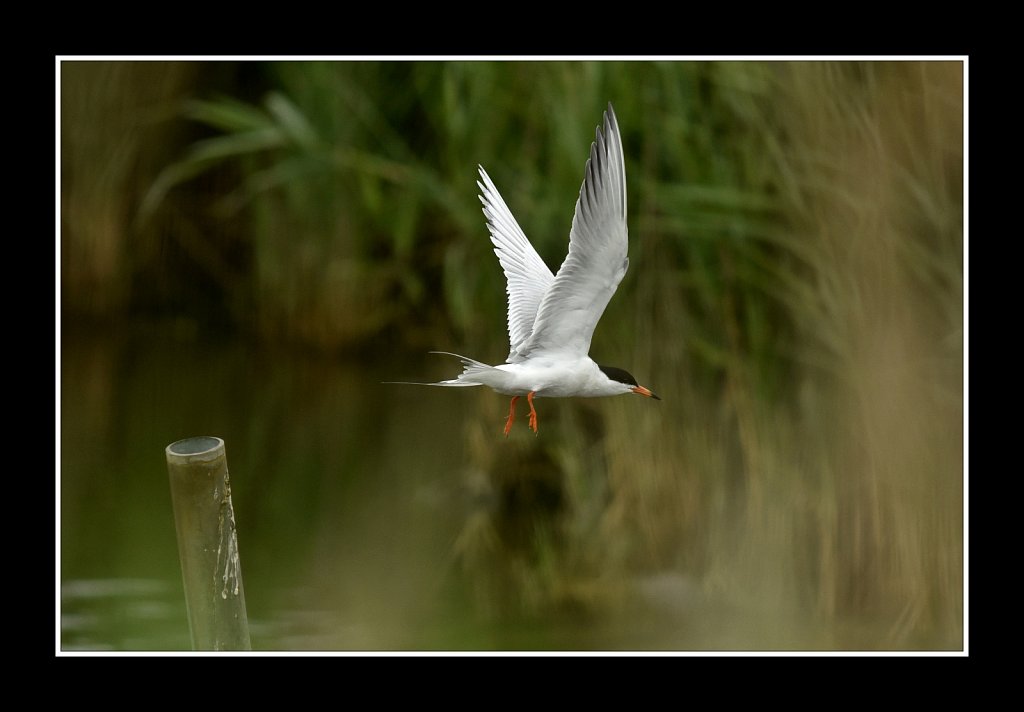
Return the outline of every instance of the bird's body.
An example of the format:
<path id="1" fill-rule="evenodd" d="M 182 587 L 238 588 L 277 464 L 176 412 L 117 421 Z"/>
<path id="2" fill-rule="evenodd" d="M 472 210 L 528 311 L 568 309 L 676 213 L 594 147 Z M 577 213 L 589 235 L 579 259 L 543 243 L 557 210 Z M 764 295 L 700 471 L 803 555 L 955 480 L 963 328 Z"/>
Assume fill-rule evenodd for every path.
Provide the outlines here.
<path id="1" fill-rule="evenodd" d="M 522 396 L 532 392 L 536 397 L 597 397 L 621 394 L 634 391 L 638 386 L 610 379 L 600 366 L 589 357 L 555 352 L 543 353 L 516 363 L 507 363 L 494 366 L 487 365 L 457 354 L 447 354 L 460 358 L 465 366 L 463 373 L 458 378 L 428 385 L 486 385 L 501 395 Z"/>
<path id="2" fill-rule="evenodd" d="M 624 370 L 599 365 L 588 356 L 593 331 L 628 267 L 627 246 L 625 167 L 620 135 L 614 112 L 610 104 L 601 129 L 596 132 L 571 227 L 569 251 L 557 274 L 552 274 L 524 234 L 484 169 L 480 167 L 480 196 L 495 252 L 507 278 L 509 349 L 507 363 L 493 366 L 454 353 L 463 363 L 464 371 L 453 379 L 423 385 L 460 387 L 484 385 L 512 399 L 504 434 L 510 431 L 518 398 L 526 395 L 530 406 L 530 427 L 537 432 L 537 417 L 533 402 L 534 397 L 604 397 L 631 392 L 658 399 Z"/>

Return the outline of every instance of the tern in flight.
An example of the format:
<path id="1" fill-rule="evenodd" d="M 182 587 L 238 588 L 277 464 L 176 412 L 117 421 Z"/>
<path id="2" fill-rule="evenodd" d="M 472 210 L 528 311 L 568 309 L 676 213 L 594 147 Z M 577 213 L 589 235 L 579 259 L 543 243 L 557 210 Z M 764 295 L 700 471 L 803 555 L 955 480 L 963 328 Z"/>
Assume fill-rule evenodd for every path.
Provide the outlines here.
<path id="1" fill-rule="evenodd" d="M 556 275 L 552 273 L 530 243 L 483 167 L 479 167 L 481 200 L 494 249 L 507 280 L 509 353 L 505 364 L 493 366 L 451 352 L 434 352 L 459 357 L 465 369 L 457 378 L 422 385 L 458 387 L 488 386 L 498 393 L 512 397 L 504 432 L 506 438 L 512 428 L 517 400 L 525 394 L 530 408 L 529 427 L 537 434 L 537 413 L 534 406 L 534 397 L 597 397 L 631 393 L 661 400 L 624 369 L 599 365 L 588 356 L 594 329 L 628 268 L 625 167 L 619 128 L 610 102 L 591 148 L 571 227 L 568 254 Z"/>

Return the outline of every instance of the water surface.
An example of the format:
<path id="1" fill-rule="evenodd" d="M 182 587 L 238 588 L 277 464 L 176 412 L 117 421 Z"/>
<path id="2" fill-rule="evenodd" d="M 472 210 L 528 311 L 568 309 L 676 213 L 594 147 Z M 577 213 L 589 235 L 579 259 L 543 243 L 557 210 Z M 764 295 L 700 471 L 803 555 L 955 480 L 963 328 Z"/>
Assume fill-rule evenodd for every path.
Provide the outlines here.
<path id="1" fill-rule="evenodd" d="M 164 454 L 167 444 L 189 436 L 212 435 L 226 440 L 253 650 L 698 650 L 877 649 L 893 645 L 891 621 L 845 621 L 823 618 L 783 591 L 779 599 L 754 595 L 742 584 L 719 585 L 684 566 L 623 574 L 601 570 L 569 589 L 556 569 L 593 558 L 585 549 L 546 561 L 541 543 L 559 535 L 549 524 L 564 503 L 558 486 L 548 487 L 545 473 L 558 471 L 557 460 L 538 453 L 578 446 L 558 424 L 573 417 L 599 432 L 601 408 L 630 408 L 630 399 L 578 403 L 543 401 L 544 450 L 522 421 L 508 440 L 500 436 L 507 400 L 482 389 L 434 389 L 381 384 L 387 379 L 450 377 L 453 365 L 433 355 L 398 353 L 373 361 L 264 349 L 241 338 L 201 339 L 189 325 L 139 326 L 119 333 L 69 332 L 62 336 L 60 440 L 60 647 L 65 650 L 188 650 L 190 646 Z M 955 633 L 917 642 L 919 646 L 951 649 L 960 645 Z M 595 491 L 581 500 L 602 507 L 604 482 L 583 479 Z M 481 472 L 482 450 L 512 475 Z M 517 478 L 515 489 L 479 486 L 502 475 Z M 546 606 L 523 605 L 544 598 Z M 779 608 L 778 600 L 798 602 Z"/>

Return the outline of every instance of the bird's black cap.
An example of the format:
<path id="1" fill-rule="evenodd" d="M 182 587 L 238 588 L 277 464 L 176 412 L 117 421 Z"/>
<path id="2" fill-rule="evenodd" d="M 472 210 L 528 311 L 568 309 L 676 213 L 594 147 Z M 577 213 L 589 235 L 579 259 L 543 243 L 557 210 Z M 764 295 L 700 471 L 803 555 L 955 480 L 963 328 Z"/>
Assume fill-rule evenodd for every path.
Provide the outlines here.
<path id="1" fill-rule="evenodd" d="M 654 394 L 648 389 L 639 385 L 635 378 L 628 372 L 623 369 L 615 367 L 599 365 L 600 370 L 611 380 L 628 385 L 633 386 L 636 392 L 646 395 L 656 400 L 661 400 L 658 396 Z"/>
<path id="2" fill-rule="evenodd" d="M 635 386 L 639 385 L 635 378 L 629 373 L 623 369 L 615 367 L 599 365 L 600 370 L 610 379 L 625 384 Z"/>

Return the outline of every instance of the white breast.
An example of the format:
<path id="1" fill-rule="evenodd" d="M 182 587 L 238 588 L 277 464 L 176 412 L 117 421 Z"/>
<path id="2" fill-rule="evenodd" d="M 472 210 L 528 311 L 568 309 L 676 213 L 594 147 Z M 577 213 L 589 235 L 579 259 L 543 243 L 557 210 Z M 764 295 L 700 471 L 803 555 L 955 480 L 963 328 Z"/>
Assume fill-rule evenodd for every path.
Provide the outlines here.
<path id="1" fill-rule="evenodd" d="M 496 368 L 510 374 L 498 392 L 507 395 L 524 395 L 532 391 L 539 397 L 594 397 L 612 395 L 628 390 L 616 388 L 600 370 L 596 363 L 587 356 L 566 358 L 559 354 L 537 355 L 519 363 L 498 365 Z"/>

